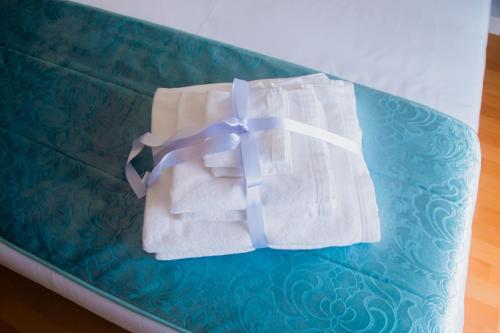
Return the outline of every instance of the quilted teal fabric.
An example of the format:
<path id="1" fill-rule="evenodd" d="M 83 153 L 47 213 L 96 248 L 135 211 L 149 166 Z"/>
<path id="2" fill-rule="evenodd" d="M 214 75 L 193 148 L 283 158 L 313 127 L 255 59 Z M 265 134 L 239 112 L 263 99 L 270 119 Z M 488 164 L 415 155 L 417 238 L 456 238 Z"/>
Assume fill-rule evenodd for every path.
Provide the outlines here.
<path id="1" fill-rule="evenodd" d="M 161 262 L 141 250 L 141 229 L 144 202 L 135 198 L 126 182 L 123 170 L 132 139 L 149 129 L 152 97 L 156 87 L 173 87 L 216 82 L 230 82 L 234 77 L 253 79 L 302 75 L 314 72 L 302 67 L 171 29 L 157 26 L 67 2 L 30 0 L 26 1 L 3 0 L 0 7 L 0 240 L 31 255 L 37 260 L 125 306 L 162 323 L 185 331 L 210 332 L 457 332 L 461 330 L 468 251 L 480 162 L 479 144 L 475 132 L 465 124 L 424 106 L 356 84 L 358 112 L 364 135 L 363 149 L 374 183 L 380 212 L 382 239 L 379 243 L 305 251 L 259 250 L 248 254 Z"/>

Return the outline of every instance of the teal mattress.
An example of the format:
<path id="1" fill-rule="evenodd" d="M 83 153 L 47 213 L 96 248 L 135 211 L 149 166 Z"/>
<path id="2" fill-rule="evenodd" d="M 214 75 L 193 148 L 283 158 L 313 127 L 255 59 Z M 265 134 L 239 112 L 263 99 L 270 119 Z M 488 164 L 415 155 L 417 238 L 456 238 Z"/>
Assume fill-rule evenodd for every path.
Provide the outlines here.
<path id="1" fill-rule="evenodd" d="M 360 124 L 364 132 L 363 151 L 373 179 L 380 212 L 382 240 L 378 243 L 304 251 L 259 250 L 247 254 L 161 262 L 141 250 L 141 236 L 144 202 L 136 198 L 126 182 L 124 167 L 132 140 L 149 129 L 152 99 L 156 87 L 174 87 L 217 82 L 229 82 L 235 77 L 250 80 L 264 78 L 297 76 L 314 72 L 309 69 L 171 29 L 150 24 L 67 2 L 3 0 L 0 8 L 0 241 L 28 254 L 43 264 L 55 268 L 77 283 L 89 287 L 120 305 L 167 326 L 183 331 L 206 332 L 461 332 L 471 224 L 474 210 L 480 164 L 479 144 L 475 131 L 463 123 L 422 105 L 359 85 L 355 87 Z M 137 165 L 143 169 L 151 165 L 146 155 Z"/>

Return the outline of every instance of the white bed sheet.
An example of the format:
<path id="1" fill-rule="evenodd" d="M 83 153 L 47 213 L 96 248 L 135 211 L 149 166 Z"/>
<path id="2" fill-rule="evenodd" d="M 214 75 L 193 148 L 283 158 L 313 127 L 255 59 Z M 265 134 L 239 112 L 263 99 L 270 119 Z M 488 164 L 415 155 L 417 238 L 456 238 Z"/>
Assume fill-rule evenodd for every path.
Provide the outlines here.
<path id="1" fill-rule="evenodd" d="M 363 1 L 341 0 L 204 0 L 75 0 L 78 2 L 168 26 L 245 48 L 312 68 L 425 104 L 465 122 L 477 130 L 478 126 L 491 0 L 412 0 L 408 1 L 388 0 Z"/>
<path id="2" fill-rule="evenodd" d="M 490 6 L 490 0 L 420 0 L 410 1 L 384 0 L 358 2 L 347 0 L 315 0 L 311 1 L 283 0 L 204 0 L 75 0 L 82 3 L 197 34 L 309 67 L 422 103 L 461 120 L 477 130 L 481 99 Z M 136 332 L 172 332 L 173 330 L 107 299 L 9 247 L 0 243 L 0 263 L 128 330 Z"/>

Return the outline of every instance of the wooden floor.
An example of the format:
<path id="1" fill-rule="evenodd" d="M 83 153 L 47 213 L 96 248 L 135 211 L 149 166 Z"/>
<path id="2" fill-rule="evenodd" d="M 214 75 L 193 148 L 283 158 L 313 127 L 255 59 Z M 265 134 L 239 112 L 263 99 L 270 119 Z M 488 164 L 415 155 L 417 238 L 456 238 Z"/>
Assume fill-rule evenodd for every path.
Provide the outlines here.
<path id="1" fill-rule="evenodd" d="M 99 332 L 120 333 L 127 332 L 60 296 L 1 266 L 0 267 L 0 333 L 12 333 L 16 332 L 29 333 L 76 333 Z"/>
<path id="2" fill-rule="evenodd" d="M 482 168 L 481 172 L 476 217 L 473 225 L 471 251 L 469 262 L 469 273 L 467 285 L 465 305 L 465 333 L 485 333 L 500 332 L 500 36 L 489 35 L 483 98 L 480 120 L 479 132 L 482 154 Z"/>
<path id="3" fill-rule="evenodd" d="M 482 152 L 482 169 L 479 190 L 479 197 L 473 229 L 468 281 L 465 304 L 465 333 L 487 333 L 500 332 L 500 36 L 491 36 L 490 34 L 479 133 Z M 49 332 L 53 333 L 76 332 L 124 332 L 124 331 L 80 307 L 20 276 L 0 266 L 0 332 Z"/>

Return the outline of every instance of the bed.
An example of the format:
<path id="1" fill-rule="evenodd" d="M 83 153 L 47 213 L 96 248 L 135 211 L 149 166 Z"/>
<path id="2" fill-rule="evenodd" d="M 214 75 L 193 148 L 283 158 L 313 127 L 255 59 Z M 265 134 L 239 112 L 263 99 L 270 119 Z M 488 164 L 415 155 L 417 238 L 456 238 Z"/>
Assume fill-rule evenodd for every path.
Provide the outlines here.
<path id="1" fill-rule="evenodd" d="M 463 317 L 463 298 L 471 224 L 474 209 L 480 162 L 479 148 L 476 136 L 489 9 L 487 0 L 478 5 L 456 4 L 456 11 L 439 17 L 426 14 L 426 2 L 409 9 L 379 4 L 410 20 L 408 27 L 398 20 L 399 33 L 386 40 L 374 39 L 370 28 L 385 16 L 378 8 L 361 11 L 340 1 L 329 4 L 318 2 L 302 20 L 312 22 L 296 28 L 309 36 L 325 27 L 360 31 L 350 43 L 343 33 L 331 34 L 331 43 L 320 43 L 325 37 L 303 38 L 314 52 L 302 52 L 289 36 L 274 36 L 284 42 L 277 46 L 263 35 L 276 29 L 272 16 L 283 4 L 268 5 L 254 36 L 252 22 L 244 22 L 258 6 L 237 7 L 222 1 L 204 3 L 190 20 L 185 20 L 190 5 L 167 7 L 173 14 L 154 18 L 154 11 L 137 10 L 132 3 L 119 8 L 153 21 L 299 63 L 303 67 L 185 33 L 66 2 L 52 1 L 7 1 L 1 4 L 2 94 L 2 202 L 0 234 L 1 263 L 131 331 L 260 331 L 460 331 Z M 158 263 L 139 249 L 143 202 L 135 199 L 123 180 L 123 164 L 131 139 L 148 129 L 152 94 L 156 87 L 230 81 L 235 74 L 248 78 L 301 75 L 314 72 L 307 66 L 394 94 L 390 95 L 357 84 L 360 123 L 365 133 L 364 149 L 374 180 L 382 217 L 384 239 L 375 246 L 363 245 L 314 251 L 280 251 L 262 250 L 246 255 Z M 428 28 L 417 30 L 412 44 L 401 49 L 399 40 L 417 23 Z M 289 19 L 305 10 L 294 2 Z M 355 41 L 369 30 L 366 44 Z M 334 10 L 345 19 L 339 21 L 324 13 L 336 15 Z M 333 45 L 341 45 L 339 53 L 329 53 Z M 415 56 L 415 50 L 426 53 L 428 57 Z M 396 95 L 422 103 L 413 103 Z M 312 47 L 325 44 L 327 49 Z"/>

